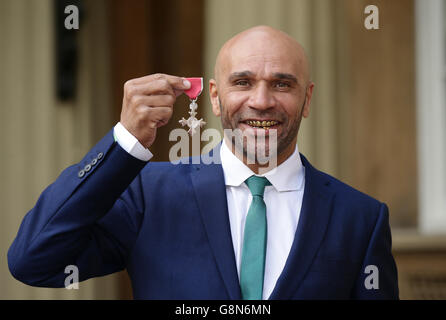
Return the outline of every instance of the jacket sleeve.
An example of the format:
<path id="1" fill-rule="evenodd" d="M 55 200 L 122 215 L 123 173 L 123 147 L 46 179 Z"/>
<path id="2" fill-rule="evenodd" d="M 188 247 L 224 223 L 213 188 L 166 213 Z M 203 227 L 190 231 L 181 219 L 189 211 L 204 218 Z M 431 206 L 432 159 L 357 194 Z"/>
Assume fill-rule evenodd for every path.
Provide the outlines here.
<path id="1" fill-rule="evenodd" d="M 44 190 L 34 207 L 26 215 L 8 252 L 8 266 L 13 276 L 20 281 L 33 286 L 52 287 L 63 287 L 66 277 L 65 268 L 70 265 L 75 265 L 79 270 L 79 282 L 92 277 L 105 275 L 124 269 L 126 258 L 136 238 L 144 209 L 138 174 L 147 163 L 131 156 L 114 141 L 112 130 L 77 164 L 69 167 L 62 172 L 55 182 Z"/>
<path id="2" fill-rule="evenodd" d="M 391 250 L 391 234 L 389 222 L 388 206 L 382 203 L 374 229 L 372 233 L 359 275 L 353 292 L 353 299 L 372 299 L 376 300 L 393 299 L 399 299 L 397 271 L 396 265 Z"/>

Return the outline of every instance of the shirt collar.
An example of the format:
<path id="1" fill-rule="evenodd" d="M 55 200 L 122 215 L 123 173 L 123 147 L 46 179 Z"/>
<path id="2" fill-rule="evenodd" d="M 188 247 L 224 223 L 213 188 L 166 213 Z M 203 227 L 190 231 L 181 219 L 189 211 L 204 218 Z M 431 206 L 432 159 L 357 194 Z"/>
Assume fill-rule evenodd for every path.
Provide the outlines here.
<path id="1" fill-rule="evenodd" d="M 295 150 L 292 155 L 276 168 L 271 170 L 260 176 L 266 177 L 274 187 L 279 192 L 300 190 L 303 186 L 304 178 L 304 169 L 299 154 L 298 147 L 297 144 Z M 226 186 L 239 186 L 248 178 L 253 175 L 255 175 L 253 171 L 246 166 L 243 162 L 234 155 L 223 140 L 221 144 L 220 151 L 221 161 L 223 169 Z"/>

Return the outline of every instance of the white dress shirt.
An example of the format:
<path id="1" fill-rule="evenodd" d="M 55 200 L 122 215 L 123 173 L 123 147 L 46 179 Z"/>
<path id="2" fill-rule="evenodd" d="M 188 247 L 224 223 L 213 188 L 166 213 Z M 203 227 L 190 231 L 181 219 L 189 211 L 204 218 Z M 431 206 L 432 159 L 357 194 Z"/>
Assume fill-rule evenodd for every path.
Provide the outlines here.
<path id="1" fill-rule="evenodd" d="M 264 198 L 267 210 L 267 246 L 263 293 L 263 299 L 269 298 L 284 267 L 291 248 L 298 223 L 301 209 L 305 183 L 304 169 L 299 154 L 297 145 L 292 155 L 275 169 L 261 175 L 268 179 L 272 185 L 265 187 Z M 243 247 L 244 227 L 248 210 L 252 200 L 252 195 L 244 181 L 254 174 L 244 163 L 237 158 L 223 142 L 220 151 L 221 160 L 224 173 L 230 226 L 238 275 L 240 279 L 241 256 Z M 147 162 L 152 156 L 149 150 L 143 147 L 134 136 L 119 123 L 114 128 L 115 138 L 120 145 L 133 156 Z"/>
<path id="2" fill-rule="evenodd" d="M 114 136 L 119 145 L 126 151 L 131 155 L 140 160 L 145 161 L 150 160 L 154 155 L 138 141 L 136 137 L 134 137 L 119 121 L 114 128 Z"/>
<path id="3" fill-rule="evenodd" d="M 274 170 L 270 171 L 261 176 L 266 177 L 272 185 L 265 187 L 264 198 L 267 214 L 267 243 L 263 295 L 263 299 L 269 298 L 284 267 L 291 248 L 298 223 L 303 197 L 305 181 L 304 169 L 296 146 L 294 153 Z M 226 187 L 230 225 L 238 274 L 240 279 L 240 271 L 244 234 L 244 227 L 248 210 L 252 200 L 252 195 L 244 180 L 255 174 L 231 152 L 223 141 L 220 152 Z"/>

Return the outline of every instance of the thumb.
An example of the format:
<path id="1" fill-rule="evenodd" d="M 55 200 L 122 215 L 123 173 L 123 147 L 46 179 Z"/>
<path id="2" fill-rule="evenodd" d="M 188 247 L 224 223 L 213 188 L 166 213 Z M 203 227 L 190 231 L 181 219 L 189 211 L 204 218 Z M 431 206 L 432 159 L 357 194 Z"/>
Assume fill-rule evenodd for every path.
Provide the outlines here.
<path id="1" fill-rule="evenodd" d="M 190 81 L 184 78 L 179 78 L 181 79 L 175 87 L 174 85 L 174 90 L 176 97 L 177 97 L 183 93 L 184 91 L 190 89 L 191 85 Z"/>

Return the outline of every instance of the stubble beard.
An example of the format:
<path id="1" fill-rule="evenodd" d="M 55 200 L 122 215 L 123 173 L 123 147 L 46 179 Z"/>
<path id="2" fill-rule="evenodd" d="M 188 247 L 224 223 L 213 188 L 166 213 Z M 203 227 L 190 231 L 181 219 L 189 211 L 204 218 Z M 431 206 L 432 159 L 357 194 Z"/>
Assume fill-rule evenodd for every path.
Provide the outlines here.
<path id="1" fill-rule="evenodd" d="M 248 143 L 252 143 L 253 139 L 248 139 L 244 134 L 233 134 L 230 140 L 232 147 L 232 151 L 240 155 L 245 159 L 257 159 L 257 155 L 262 154 L 268 157 L 274 156 L 278 157 L 287 150 L 290 144 L 294 142 L 298 133 L 303 114 L 303 110 L 306 102 L 306 96 L 301 107 L 301 109 L 296 121 L 291 122 L 291 126 L 287 129 L 283 130 L 280 136 L 276 135 L 277 139 L 269 139 L 267 135 L 260 145 L 258 137 L 253 137 L 254 139 L 255 147 L 248 147 Z M 242 115 L 238 114 L 235 115 L 231 122 L 228 116 L 223 105 L 219 98 L 219 103 L 222 115 L 221 119 L 223 130 L 230 130 L 233 132 L 242 131 L 237 127 Z M 289 121 L 289 117 L 281 113 L 279 116 L 281 123 L 281 125 L 290 123 Z M 266 114 L 270 115 L 270 113 L 259 112 L 257 116 L 261 117 Z"/>

